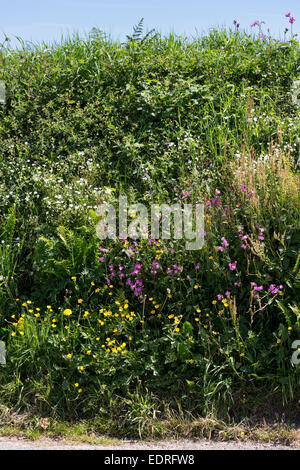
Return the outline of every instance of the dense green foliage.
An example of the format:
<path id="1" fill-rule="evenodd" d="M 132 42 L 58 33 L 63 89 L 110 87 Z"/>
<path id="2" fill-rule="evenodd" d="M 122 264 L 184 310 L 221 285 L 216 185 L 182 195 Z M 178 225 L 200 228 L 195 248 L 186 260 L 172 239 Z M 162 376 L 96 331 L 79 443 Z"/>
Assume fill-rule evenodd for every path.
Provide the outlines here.
<path id="1" fill-rule="evenodd" d="M 93 414 L 118 409 L 135 423 L 152 415 L 159 405 L 153 397 L 185 403 L 184 407 L 198 413 L 231 408 L 232 404 L 244 404 L 262 390 L 281 391 L 285 402 L 292 399 L 298 391 L 299 369 L 291 363 L 292 341 L 300 339 L 299 286 L 299 208 L 297 163 L 299 156 L 299 107 L 291 101 L 291 86 L 299 74 L 299 46 L 296 41 L 284 42 L 217 30 L 192 42 L 176 36 L 162 37 L 154 32 L 143 39 L 138 34 L 122 44 L 108 40 L 95 30 L 89 39 L 75 37 L 60 44 L 24 47 L 19 50 L 2 50 L 0 76 L 7 86 L 7 104 L 0 107 L 0 242 L 0 339 L 7 341 L 7 365 L 1 368 L 0 399 L 17 408 L 34 404 L 45 412 Z M 126 194 L 130 203 L 205 202 L 205 245 L 201 251 L 186 251 L 184 240 L 139 241 L 123 240 L 99 242 L 95 234 L 97 190 L 104 201 L 116 202 L 119 194 Z"/>

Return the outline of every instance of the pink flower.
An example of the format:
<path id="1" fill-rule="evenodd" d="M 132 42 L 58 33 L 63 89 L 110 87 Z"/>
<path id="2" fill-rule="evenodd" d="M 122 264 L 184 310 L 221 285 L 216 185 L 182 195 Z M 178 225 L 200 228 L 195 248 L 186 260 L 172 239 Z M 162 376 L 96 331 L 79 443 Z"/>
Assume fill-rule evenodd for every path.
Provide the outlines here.
<path id="1" fill-rule="evenodd" d="M 104 258 L 103 257 L 99 257 L 99 261 L 102 262 L 104 261 Z"/>
<path id="2" fill-rule="evenodd" d="M 222 246 L 218 246 L 217 249 L 218 251 L 223 252 L 224 250 Z"/>
<path id="3" fill-rule="evenodd" d="M 290 17 L 292 15 L 289 13 L 284 16 L 286 17 Z"/>
<path id="4" fill-rule="evenodd" d="M 222 239 L 221 237 L 222 243 L 224 247 L 228 247 L 229 245 L 229 244 L 225 238 L 226 237 L 222 237 Z"/>
<path id="5" fill-rule="evenodd" d="M 234 263 L 229 263 L 229 267 L 231 271 L 234 271 L 236 269 L 237 261 L 234 261 Z"/>
<path id="6" fill-rule="evenodd" d="M 295 18 L 291 17 L 290 18 L 289 22 L 292 24 L 295 22 Z"/>

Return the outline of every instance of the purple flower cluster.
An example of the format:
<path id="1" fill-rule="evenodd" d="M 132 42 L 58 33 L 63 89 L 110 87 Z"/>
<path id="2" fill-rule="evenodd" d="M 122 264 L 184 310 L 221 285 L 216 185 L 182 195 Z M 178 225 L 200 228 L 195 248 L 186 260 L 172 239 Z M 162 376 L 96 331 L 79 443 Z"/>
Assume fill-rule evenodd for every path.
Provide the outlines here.
<path id="1" fill-rule="evenodd" d="M 221 240 L 222 245 L 226 248 L 229 247 L 229 244 L 225 238 L 226 237 L 222 237 Z M 225 249 L 221 246 L 218 246 L 217 249 L 218 251 L 223 252 L 224 250 Z"/>
<path id="2" fill-rule="evenodd" d="M 280 285 L 277 287 L 273 284 L 271 284 L 268 290 L 270 293 L 274 295 L 278 293 L 283 287 L 284 286 Z"/>
<path id="3" fill-rule="evenodd" d="M 133 292 L 135 296 L 138 296 L 141 292 L 143 284 L 142 280 L 136 279 L 134 283 L 129 279 L 126 281 L 126 285 L 128 285 Z"/>
<path id="4" fill-rule="evenodd" d="M 285 17 L 289 18 L 289 21 L 292 25 L 295 21 L 295 18 L 293 16 L 292 17 L 290 13 L 289 13 L 285 15 Z"/>
<path id="5" fill-rule="evenodd" d="M 251 286 L 253 287 L 255 291 L 262 291 L 264 289 L 263 285 L 257 286 L 258 285 L 254 282 L 251 282 Z"/>
<path id="6" fill-rule="evenodd" d="M 243 242 L 245 242 L 247 240 L 248 236 L 243 234 L 242 230 L 239 226 L 238 230 L 239 234 L 239 237 L 243 243 L 241 244 L 241 248 L 245 250 L 246 248 L 247 250 L 247 244 Z"/>
<path id="7" fill-rule="evenodd" d="M 155 259 L 152 263 L 152 268 L 150 272 L 152 273 L 150 274 L 157 274 L 158 271 L 160 267 L 159 262 L 158 264 L 156 260 Z"/>
<path id="8" fill-rule="evenodd" d="M 174 269 L 168 268 L 168 274 L 173 275 L 171 274 L 175 274 L 175 275 L 181 272 L 182 270 L 183 269 L 176 264 L 175 265 L 174 263 L 173 268 Z M 199 266 L 200 268 L 200 263 Z"/>
<path id="9" fill-rule="evenodd" d="M 232 271 L 236 270 L 237 261 L 232 262 L 234 263 L 229 263 L 229 265 L 228 265 L 230 270 Z"/>
<path id="10" fill-rule="evenodd" d="M 138 263 L 138 264 L 135 265 L 132 272 L 131 271 L 131 276 L 137 276 L 139 274 L 140 270 L 141 269 L 143 265 Z"/>
<path id="11" fill-rule="evenodd" d="M 258 239 L 261 241 L 265 240 L 264 239 L 264 233 L 265 229 L 260 227 L 258 226 L 260 225 L 256 225 L 256 227 L 259 231 Z"/>

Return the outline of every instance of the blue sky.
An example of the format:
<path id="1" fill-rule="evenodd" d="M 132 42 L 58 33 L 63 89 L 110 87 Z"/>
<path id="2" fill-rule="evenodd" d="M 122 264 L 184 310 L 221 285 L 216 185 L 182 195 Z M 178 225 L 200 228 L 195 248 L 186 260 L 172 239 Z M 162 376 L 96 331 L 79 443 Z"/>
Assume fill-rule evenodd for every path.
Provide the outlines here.
<path id="1" fill-rule="evenodd" d="M 256 20 L 263 20 L 267 22 L 265 29 L 269 27 L 273 36 L 283 36 L 283 32 L 288 22 L 284 15 L 289 12 L 295 17 L 294 31 L 300 38 L 300 0 L 294 0 L 183 0 L 53 0 L 49 1 L 37 0 L 0 0 L 0 33 L 5 34 L 13 40 L 13 36 L 20 36 L 25 40 L 37 42 L 43 41 L 48 42 L 54 39 L 60 39 L 62 34 L 67 35 L 78 30 L 81 34 L 88 33 L 94 25 L 109 34 L 115 39 L 123 40 L 132 30 L 132 26 L 144 17 L 145 30 L 153 28 L 165 34 L 172 32 L 182 35 L 194 36 L 208 31 L 210 27 L 231 26 L 234 19 L 238 20 L 243 28 L 250 30 L 250 24 Z"/>

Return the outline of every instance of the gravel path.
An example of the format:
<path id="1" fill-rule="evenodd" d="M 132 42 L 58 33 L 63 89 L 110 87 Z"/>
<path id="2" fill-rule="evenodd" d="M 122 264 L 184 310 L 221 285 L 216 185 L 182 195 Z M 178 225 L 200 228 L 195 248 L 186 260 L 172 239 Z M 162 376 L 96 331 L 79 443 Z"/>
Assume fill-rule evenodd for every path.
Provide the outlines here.
<path id="1" fill-rule="evenodd" d="M 247 442 L 223 442 L 209 441 L 204 439 L 191 441 L 190 440 L 151 442 L 147 441 L 142 443 L 138 441 L 120 441 L 120 445 L 103 445 L 81 444 L 75 444 L 65 441 L 47 439 L 32 441 L 21 439 L 0 437 L 0 450 L 129 450 L 127 451 L 136 450 L 154 451 L 163 450 L 297 450 L 300 448 L 296 446 L 277 445 L 265 443 Z"/>

